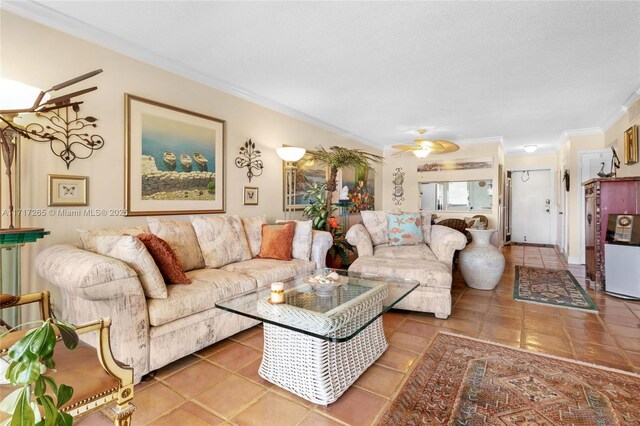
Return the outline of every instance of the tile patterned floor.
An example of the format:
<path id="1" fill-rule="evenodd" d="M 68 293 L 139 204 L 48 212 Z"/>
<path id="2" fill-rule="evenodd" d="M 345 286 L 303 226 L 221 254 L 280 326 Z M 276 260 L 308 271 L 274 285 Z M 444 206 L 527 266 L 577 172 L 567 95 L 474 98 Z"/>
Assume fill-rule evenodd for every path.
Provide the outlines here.
<path id="1" fill-rule="evenodd" d="M 258 375 L 262 346 L 262 329 L 257 326 L 173 363 L 157 372 L 156 377 L 136 386 L 134 425 L 295 425 L 374 425 L 400 389 L 410 371 L 440 329 L 526 349 L 640 373 L 640 302 L 628 302 L 588 290 L 600 310 L 599 314 L 518 302 L 512 299 L 515 265 L 563 269 L 569 269 L 584 286 L 584 267 L 569 265 L 551 248 L 512 246 L 504 249 L 507 265 L 501 281 L 494 291 L 469 290 L 458 271 L 454 275 L 452 316 L 446 320 L 437 319 L 431 314 L 395 311 L 384 316 L 385 329 L 390 346 L 383 356 L 335 403 L 325 407 L 312 404 L 261 379 Z M 103 413 L 97 411 L 76 424 L 100 426 L 112 424 Z"/>

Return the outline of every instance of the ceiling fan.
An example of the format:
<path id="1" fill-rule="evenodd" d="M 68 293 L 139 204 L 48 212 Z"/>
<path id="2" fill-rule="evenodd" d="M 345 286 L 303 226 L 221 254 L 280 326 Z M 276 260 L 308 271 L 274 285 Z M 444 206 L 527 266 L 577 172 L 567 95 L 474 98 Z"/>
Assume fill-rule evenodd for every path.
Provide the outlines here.
<path id="1" fill-rule="evenodd" d="M 459 146 L 450 141 L 444 140 L 430 140 L 425 138 L 424 135 L 427 129 L 418 129 L 419 137 L 414 140 L 414 145 L 395 145 L 391 148 L 399 150 L 393 155 L 400 155 L 406 152 L 413 152 L 414 155 L 419 158 L 423 158 L 432 153 L 437 154 L 441 154 L 453 152 L 459 150 Z"/>

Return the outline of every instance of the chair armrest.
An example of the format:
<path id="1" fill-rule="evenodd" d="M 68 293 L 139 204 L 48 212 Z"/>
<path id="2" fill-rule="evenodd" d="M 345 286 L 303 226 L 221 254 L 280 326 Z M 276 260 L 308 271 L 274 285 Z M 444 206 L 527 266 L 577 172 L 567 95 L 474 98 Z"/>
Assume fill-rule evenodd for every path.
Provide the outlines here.
<path id="1" fill-rule="evenodd" d="M 373 255 L 373 245 L 371 237 L 369 233 L 366 229 L 363 224 L 356 224 L 351 227 L 346 234 L 346 238 L 347 242 L 356 247 L 358 252 L 358 256 Z"/>
<path id="2" fill-rule="evenodd" d="M 63 290 L 81 298 L 91 300 L 102 300 L 116 298 L 124 292 L 130 292 L 143 294 L 141 285 L 138 280 L 127 280 L 127 278 L 137 278 L 136 272 L 122 261 L 78 248 L 72 245 L 61 244 L 50 247 L 42 251 L 36 258 L 36 270 L 40 276 Z M 137 287 L 131 284 L 127 286 L 105 285 L 115 281 L 133 283 L 137 282 Z"/>
<path id="3" fill-rule="evenodd" d="M 326 267 L 326 259 L 327 253 L 333 244 L 333 238 L 331 233 L 325 231 L 313 230 L 312 241 L 312 247 L 311 260 L 316 263 L 316 268 L 320 269 Z"/>
<path id="4" fill-rule="evenodd" d="M 431 241 L 429 245 L 436 256 L 438 260 L 448 265 L 449 269 L 452 269 L 453 257 L 456 250 L 461 250 L 466 246 L 467 240 L 464 234 L 458 231 L 448 227 L 440 225 L 432 225 L 431 230 Z"/>

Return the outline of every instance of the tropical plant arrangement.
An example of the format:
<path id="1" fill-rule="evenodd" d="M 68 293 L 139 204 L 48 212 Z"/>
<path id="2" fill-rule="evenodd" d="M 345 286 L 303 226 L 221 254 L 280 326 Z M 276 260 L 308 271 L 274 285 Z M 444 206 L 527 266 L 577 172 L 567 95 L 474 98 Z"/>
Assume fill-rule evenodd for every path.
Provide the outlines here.
<path id="1" fill-rule="evenodd" d="M 0 403 L 0 410 L 12 416 L 0 423 L 0 426 L 68 426 L 73 424 L 72 416 L 59 410 L 70 400 L 73 394 L 73 388 L 64 384 L 58 385 L 55 380 L 44 373 L 49 369 L 55 371 L 55 363 L 53 358 L 54 350 L 57 341 L 56 328 L 66 347 L 71 350 L 78 345 L 78 336 L 73 325 L 54 318 L 50 318 L 44 321 L 39 320 L 22 324 L 0 335 L 0 339 L 12 331 L 24 326 L 36 323 L 41 323 L 38 327 L 30 329 L 23 337 L 12 345 L 8 352 L 9 365 L 4 376 L 16 390 L 6 395 Z M 44 417 L 42 417 L 39 406 L 43 409 Z"/>
<path id="2" fill-rule="evenodd" d="M 381 164 L 384 157 L 358 149 L 351 149 L 335 146 L 331 146 L 328 150 L 323 147 L 319 147 L 312 151 L 308 151 L 311 160 L 324 165 L 328 166 L 330 171 L 325 190 L 327 194 L 324 200 L 327 212 L 332 212 L 332 198 L 331 194 L 337 189 L 337 175 L 339 170 L 348 167 L 355 167 L 364 170 L 368 170 L 372 168 L 373 164 Z M 329 231 L 329 225 L 325 225 L 325 230 Z"/>
<path id="3" fill-rule="evenodd" d="M 346 241 L 344 236 L 345 230 L 340 228 L 338 221 L 333 215 L 337 208 L 333 205 L 332 198 L 334 192 L 337 188 L 337 175 L 339 170 L 346 167 L 356 167 L 366 170 L 370 169 L 373 164 L 381 164 L 384 157 L 357 149 L 349 149 L 341 147 L 333 146 L 327 150 L 323 147 L 319 147 L 314 151 L 308 151 L 311 160 L 329 167 L 329 177 L 326 183 L 319 185 L 315 182 L 305 193 L 305 197 L 309 200 L 310 204 L 306 206 L 303 212 L 304 216 L 312 220 L 313 228 L 317 230 L 325 230 L 332 234 L 334 242 L 328 253 L 328 258 L 340 258 L 343 265 L 349 265 L 349 253 L 354 253 L 354 247 Z"/>

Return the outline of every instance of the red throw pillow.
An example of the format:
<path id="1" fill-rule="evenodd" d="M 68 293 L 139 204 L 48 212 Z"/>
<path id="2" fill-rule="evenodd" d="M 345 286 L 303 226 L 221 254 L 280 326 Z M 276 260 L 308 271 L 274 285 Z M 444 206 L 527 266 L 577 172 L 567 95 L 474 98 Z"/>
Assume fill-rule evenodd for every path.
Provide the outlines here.
<path id="1" fill-rule="evenodd" d="M 273 225 L 262 224 L 262 240 L 260 252 L 257 258 L 272 259 L 290 261 L 292 258 L 292 244 L 296 226 L 295 222 L 287 222 Z"/>
<path id="2" fill-rule="evenodd" d="M 191 284 L 191 280 L 185 275 L 180 261 L 173 250 L 166 241 L 153 234 L 140 234 L 136 236 L 145 246 L 148 252 L 150 253 L 167 284 Z"/>

